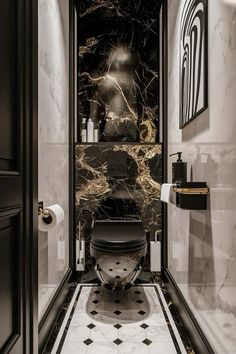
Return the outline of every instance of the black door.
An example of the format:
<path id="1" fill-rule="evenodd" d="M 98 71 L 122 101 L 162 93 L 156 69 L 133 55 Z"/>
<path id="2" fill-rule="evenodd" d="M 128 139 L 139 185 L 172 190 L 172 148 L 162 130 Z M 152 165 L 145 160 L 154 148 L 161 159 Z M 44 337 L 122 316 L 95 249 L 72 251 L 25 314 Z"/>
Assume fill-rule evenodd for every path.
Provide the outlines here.
<path id="1" fill-rule="evenodd" d="M 29 1 L 17 0 L 1 0 L 0 9 L 0 353 L 14 353 L 19 354 L 36 353 L 36 341 L 34 337 L 36 330 L 36 305 L 37 300 L 35 288 L 37 284 L 34 269 L 38 259 L 33 257 L 36 251 L 36 240 L 37 236 L 35 210 L 36 183 L 33 159 L 37 142 L 32 139 L 35 130 L 34 101 L 34 94 L 33 71 L 33 60 L 35 60 L 33 53 L 31 19 L 34 15 Z"/>

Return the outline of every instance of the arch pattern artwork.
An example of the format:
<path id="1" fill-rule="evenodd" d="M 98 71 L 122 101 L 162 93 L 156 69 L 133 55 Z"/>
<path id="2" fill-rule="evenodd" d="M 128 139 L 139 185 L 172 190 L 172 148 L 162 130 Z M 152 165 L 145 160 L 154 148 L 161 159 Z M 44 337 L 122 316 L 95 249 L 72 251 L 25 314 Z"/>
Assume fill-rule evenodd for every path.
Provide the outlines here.
<path id="1" fill-rule="evenodd" d="M 180 128 L 182 128 L 206 109 L 208 104 L 207 91 L 208 91 L 207 84 L 207 21 L 207 0 L 186 0 L 181 18 L 180 39 Z"/>

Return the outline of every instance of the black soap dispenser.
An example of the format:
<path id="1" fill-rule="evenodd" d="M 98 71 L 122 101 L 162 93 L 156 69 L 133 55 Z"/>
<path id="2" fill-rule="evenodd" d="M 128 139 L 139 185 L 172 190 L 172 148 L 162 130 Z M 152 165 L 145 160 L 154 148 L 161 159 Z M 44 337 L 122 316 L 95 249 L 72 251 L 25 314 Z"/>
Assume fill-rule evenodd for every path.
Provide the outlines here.
<path id="1" fill-rule="evenodd" d="M 178 157 L 177 162 L 172 163 L 172 183 L 178 184 L 187 182 L 187 163 L 182 161 L 181 157 L 182 153 L 183 152 L 179 152 L 169 155 L 170 157 L 173 156 L 178 155 Z"/>

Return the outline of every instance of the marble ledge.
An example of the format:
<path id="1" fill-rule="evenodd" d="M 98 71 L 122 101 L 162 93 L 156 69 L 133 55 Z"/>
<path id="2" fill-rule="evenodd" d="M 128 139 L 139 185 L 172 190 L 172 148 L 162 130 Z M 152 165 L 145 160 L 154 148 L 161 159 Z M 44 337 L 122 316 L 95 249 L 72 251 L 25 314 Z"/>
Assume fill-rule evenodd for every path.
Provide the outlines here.
<path id="1" fill-rule="evenodd" d="M 137 142 L 124 142 L 120 141 L 108 142 L 103 141 L 101 142 L 74 142 L 75 146 L 85 145 L 110 145 L 144 145 L 152 145 L 150 146 L 161 145 L 162 147 L 163 143 L 161 142 L 141 142 L 143 141 Z"/>

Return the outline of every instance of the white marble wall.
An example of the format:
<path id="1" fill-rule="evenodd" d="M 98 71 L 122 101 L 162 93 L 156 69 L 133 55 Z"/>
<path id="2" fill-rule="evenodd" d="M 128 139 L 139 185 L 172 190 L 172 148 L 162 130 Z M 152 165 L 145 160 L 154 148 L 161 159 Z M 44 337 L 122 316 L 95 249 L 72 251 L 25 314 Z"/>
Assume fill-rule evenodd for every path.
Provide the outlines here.
<path id="1" fill-rule="evenodd" d="M 39 301 L 40 317 L 45 309 L 68 268 L 68 252 L 69 230 L 68 219 L 69 175 L 69 162 L 68 158 L 69 150 L 69 136 L 68 132 L 69 122 L 69 4 L 68 0 L 39 0 L 39 46 L 38 50 L 39 72 L 39 150 L 39 200 L 43 200 L 45 207 L 57 203 L 63 207 L 65 214 L 65 220 L 55 228 L 47 233 L 39 232 Z M 59 246 L 65 246 L 65 251 L 60 255 Z"/>
<path id="2" fill-rule="evenodd" d="M 209 6 L 209 23 L 208 27 L 209 39 L 209 108 L 182 130 L 178 129 L 179 109 L 179 34 L 181 13 L 185 0 L 168 0 L 168 7 L 169 47 L 168 100 L 168 127 L 169 153 L 183 150 L 183 159 L 188 162 L 188 179 L 192 175 L 194 181 L 206 181 L 210 188 L 207 211 L 184 211 L 170 205 L 168 209 L 169 257 L 169 268 L 215 352 L 220 354 L 229 353 L 236 354 L 236 8 L 227 4 L 222 0 L 208 0 Z M 169 159 L 169 181 L 171 181 L 171 159 Z"/>

